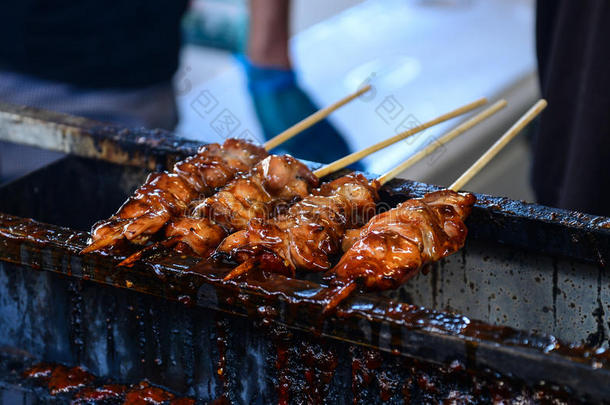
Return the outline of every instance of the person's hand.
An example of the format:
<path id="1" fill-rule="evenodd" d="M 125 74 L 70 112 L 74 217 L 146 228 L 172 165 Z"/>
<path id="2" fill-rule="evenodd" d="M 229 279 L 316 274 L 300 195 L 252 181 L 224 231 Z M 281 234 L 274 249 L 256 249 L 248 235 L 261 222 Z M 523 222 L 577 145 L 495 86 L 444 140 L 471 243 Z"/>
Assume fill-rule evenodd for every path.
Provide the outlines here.
<path id="1" fill-rule="evenodd" d="M 270 139 L 318 110 L 318 108 L 304 92 L 299 88 L 293 70 L 256 66 L 243 56 L 237 56 L 244 67 L 248 81 L 248 86 L 258 118 L 266 140 Z M 329 163 L 350 153 L 350 150 L 345 140 L 327 120 L 323 120 L 282 144 L 274 152 L 285 152 L 299 158 L 316 162 Z M 351 168 L 361 169 L 361 165 L 357 164 Z"/>

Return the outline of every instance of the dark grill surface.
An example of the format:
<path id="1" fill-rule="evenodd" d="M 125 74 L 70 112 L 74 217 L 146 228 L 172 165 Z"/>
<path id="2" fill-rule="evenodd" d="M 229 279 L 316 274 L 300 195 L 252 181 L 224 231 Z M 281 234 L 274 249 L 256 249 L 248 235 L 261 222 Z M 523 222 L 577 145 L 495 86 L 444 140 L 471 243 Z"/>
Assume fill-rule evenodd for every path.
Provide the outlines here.
<path id="1" fill-rule="evenodd" d="M 37 382 L 23 379 L 21 372 L 38 361 L 85 367 L 99 383 L 138 384 L 142 379 L 165 387 L 176 394 L 196 398 L 203 403 L 219 399 L 239 403 L 373 403 L 385 401 L 392 403 L 487 403 L 507 399 L 533 403 L 603 401 L 610 397 L 610 365 L 607 353 L 610 303 L 610 289 L 605 269 L 610 253 L 610 220 L 495 197 L 481 196 L 468 222 L 470 237 L 463 251 L 437 264 L 398 290 L 384 295 L 359 294 L 341 307 L 335 316 L 325 319 L 319 316 L 324 303 L 311 297 L 323 295 L 324 286 L 319 279 L 251 278 L 246 282 L 221 282 L 229 266 L 198 264 L 196 259 L 161 253 L 130 269 L 116 268 L 118 261 L 134 250 L 127 245 L 112 255 L 79 255 L 91 224 L 112 214 L 135 187 L 143 181 L 152 161 L 135 149 L 138 158 L 131 167 L 70 156 L 0 188 L 0 335 L 3 395 L 9 403 L 31 403 L 31 399 L 65 402 L 70 396 L 52 396 Z M 386 206 L 432 190 L 433 186 L 398 180 L 384 188 L 381 196 Z M 166 144 L 156 150 L 141 131 L 156 163 L 171 162 Z M 115 146 L 120 149 L 121 137 L 114 137 Z M 107 158 L 84 151 L 81 155 Z"/>
<path id="2" fill-rule="evenodd" d="M 43 358 L 47 361 L 83 365 L 94 374 L 102 377 L 90 384 L 95 386 L 104 383 L 137 383 L 143 378 L 171 388 L 178 394 L 197 397 L 203 402 L 224 397 L 232 403 L 281 403 L 285 400 L 294 403 L 351 403 L 355 398 L 360 403 L 405 403 L 439 402 L 452 399 L 460 403 L 488 403 L 493 400 L 512 399 L 561 399 L 573 404 L 580 402 L 560 388 L 537 381 L 527 383 L 485 370 L 467 370 L 467 363 L 477 360 L 454 361 L 443 366 L 289 329 L 275 323 L 263 315 L 252 320 L 163 300 L 123 289 L 101 286 L 94 282 L 76 281 L 47 272 L 34 272 L 4 263 L 0 268 L 2 277 L 20 292 L 3 300 L 1 311 L 5 327 L 0 336 L 4 344 L 18 345 L 29 352 L 5 349 L 1 352 L 4 396 L 20 394 L 24 404 L 33 395 L 49 402 L 65 403 L 74 393 L 52 397 L 42 383 L 23 379 L 22 372 Z M 32 285 L 37 287 L 28 298 L 30 308 L 20 308 L 19 302 L 24 299 L 23 290 Z M 7 323 L 9 313 L 14 322 Z M 474 346 L 471 355 L 476 356 Z"/>

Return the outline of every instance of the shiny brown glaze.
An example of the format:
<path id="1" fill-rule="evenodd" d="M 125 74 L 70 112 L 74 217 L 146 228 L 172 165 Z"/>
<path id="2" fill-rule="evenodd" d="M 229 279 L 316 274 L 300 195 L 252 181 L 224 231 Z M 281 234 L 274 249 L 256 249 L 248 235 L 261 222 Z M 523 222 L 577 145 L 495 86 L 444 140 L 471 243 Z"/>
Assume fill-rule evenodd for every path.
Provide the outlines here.
<path id="1" fill-rule="evenodd" d="M 63 365 L 55 365 L 42 363 L 33 366 L 23 373 L 24 378 L 30 378 L 42 381 L 47 385 L 51 394 L 54 395 L 70 392 L 83 387 L 93 381 L 96 377 L 79 367 L 67 367 Z"/>
<path id="2" fill-rule="evenodd" d="M 166 229 L 166 238 L 173 238 L 173 243 L 188 246 L 196 255 L 206 257 L 213 251 L 228 234 L 245 228 L 250 220 L 258 218 L 267 219 L 273 215 L 276 209 L 305 197 L 318 183 L 317 177 L 302 163 L 293 157 L 272 155 L 263 160 L 247 173 L 234 179 L 218 192 L 200 202 L 194 207 L 192 216 L 180 216 L 169 223 Z"/>
<path id="3" fill-rule="evenodd" d="M 183 216 L 174 219 L 168 223 L 165 232 L 166 240 L 168 240 L 170 245 L 174 245 L 179 252 L 184 248 L 188 249 L 197 256 L 205 257 L 212 253 L 215 248 L 226 235 L 224 228 L 208 218 L 195 218 Z"/>
<path id="4" fill-rule="evenodd" d="M 47 380 L 50 378 L 52 372 L 56 365 L 44 363 L 40 363 L 31 367 L 22 373 L 24 378 L 42 379 Z"/>
<path id="5" fill-rule="evenodd" d="M 74 393 L 71 404 L 97 404 L 120 403 L 126 405 L 143 405 L 160 404 L 181 405 L 191 405 L 195 403 L 195 399 L 184 397 L 178 397 L 174 394 L 162 388 L 152 385 L 145 380 L 137 384 L 129 386 L 121 384 L 96 384 L 97 377 L 79 367 L 69 367 L 59 364 L 40 363 L 32 366 L 21 374 L 26 379 L 32 379 L 46 385 L 52 395 L 69 394 Z"/>
<path id="6" fill-rule="evenodd" d="M 125 239 L 138 244 L 144 244 L 172 218 L 183 214 L 191 201 L 201 196 L 211 195 L 216 189 L 223 186 L 239 173 L 247 171 L 258 162 L 267 156 L 267 152 L 262 148 L 241 140 L 229 139 L 223 145 L 213 144 L 203 146 L 197 154 L 175 164 L 173 172 L 152 173 L 147 179 L 120 208 L 115 215 L 94 225 L 89 245 L 83 252 L 90 252 L 114 245 L 118 240 Z"/>
<path id="7" fill-rule="evenodd" d="M 139 405 L 162 404 L 174 399 L 175 395 L 158 387 L 152 386 L 145 381 L 141 381 L 138 385 L 127 392 L 125 396 L 124 405 Z"/>
<path id="8" fill-rule="evenodd" d="M 97 387 L 86 387 L 77 392 L 74 396 L 72 404 L 94 404 L 99 402 L 103 403 L 108 402 L 120 402 L 124 399 L 127 388 L 125 385 L 115 384 L 108 384 Z"/>
<path id="9" fill-rule="evenodd" d="M 429 193 L 422 198 L 407 200 L 393 209 L 375 216 L 360 231 L 356 239 L 353 233 L 344 242 L 344 247 L 348 249 L 337 265 L 329 274 L 336 282 L 343 283 L 358 281 L 368 290 L 382 290 L 396 288 L 416 274 L 423 265 L 439 260 L 459 250 L 465 243 L 467 231 L 464 221 L 469 214 L 476 198 L 471 194 L 461 194 L 448 190 Z"/>
<path id="10" fill-rule="evenodd" d="M 84 386 L 96 378 L 91 374 L 79 367 L 74 367 L 70 368 L 63 366 L 59 366 L 54 369 L 48 382 L 51 395 L 73 391 Z"/>
<path id="11" fill-rule="evenodd" d="M 322 271 L 331 268 L 331 257 L 341 252 L 341 241 L 346 229 L 360 226 L 375 213 L 375 206 L 378 199 L 376 182 L 370 182 L 362 175 L 350 174 L 325 185 L 288 209 L 287 213 L 278 216 L 269 221 L 257 220 L 250 221 L 246 229 L 232 234 L 224 240 L 217 250 L 218 256 L 227 256 L 240 263 L 256 258 L 265 270 L 292 275 L 297 269 L 311 271 Z"/>

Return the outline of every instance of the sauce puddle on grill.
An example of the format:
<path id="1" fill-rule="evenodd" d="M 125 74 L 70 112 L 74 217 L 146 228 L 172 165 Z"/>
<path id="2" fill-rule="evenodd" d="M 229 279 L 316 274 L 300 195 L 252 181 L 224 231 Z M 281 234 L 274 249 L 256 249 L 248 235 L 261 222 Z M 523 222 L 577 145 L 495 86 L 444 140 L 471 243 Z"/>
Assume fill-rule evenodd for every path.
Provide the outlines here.
<path id="1" fill-rule="evenodd" d="M 162 404 L 179 405 L 195 405 L 195 400 L 191 398 L 180 397 L 160 387 L 152 385 L 146 381 L 131 385 L 105 383 L 92 374 L 80 367 L 69 367 L 59 364 L 39 363 L 26 370 L 23 374 L 24 379 L 34 380 L 39 384 L 47 388 L 51 395 L 66 394 L 71 395 L 71 404 L 113 404 L 138 405 Z"/>

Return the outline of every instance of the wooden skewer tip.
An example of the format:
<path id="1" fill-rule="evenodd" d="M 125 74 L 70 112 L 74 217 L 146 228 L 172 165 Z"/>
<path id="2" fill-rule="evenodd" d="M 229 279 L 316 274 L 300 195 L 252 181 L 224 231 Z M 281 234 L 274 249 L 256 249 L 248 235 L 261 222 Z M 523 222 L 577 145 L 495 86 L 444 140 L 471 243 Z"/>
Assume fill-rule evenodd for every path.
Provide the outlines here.
<path id="1" fill-rule="evenodd" d="M 247 260 L 236 267 L 227 274 L 223 279 L 224 281 L 228 281 L 240 276 L 248 272 L 254 268 L 256 266 L 257 262 L 256 260 Z"/>
<path id="2" fill-rule="evenodd" d="M 433 126 L 456 117 L 481 106 L 488 102 L 486 98 L 482 98 L 442 115 L 425 123 L 398 134 L 359 151 L 353 153 L 335 161 L 315 171 L 314 174 L 320 178 L 344 168 L 357 161 L 388 146 Z"/>
<path id="3" fill-rule="evenodd" d="M 332 293 L 332 298 L 325 307 L 322 314 L 327 314 L 335 309 L 340 303 L 346 299 L 355 291 L 357 287 L 357 283 L 352 280 L 346 284 L 335 289 L 331 289 Z"/>
<path id="4" fill-rule="evenodd" d="M 547 106 L 546 100 L 540 99 L 507 130 L 481 157 L 456 180 L 449 188 L 449 189 L 457 192 L 462 189 L 465 184 L 469 181 L 484 167 L 518 134 Z"/>
<path id="5" fill-rule="evenodd" d="M 324 108 L 319 110 L 276 136 L 265 143 L 263 147 L 267 150 L 270 150 L 276 147 L 295 136 L 301 132 L 327 117 L 333 112 L 362 95 L 371 89 L 371 85 L 366 85 L 355 92 L 332 104 Z"/>
<path id="6" fill-rule="evenodd" d="M 480 123 L 505 107 L 507 104 L 506 100 L 501 99 L 483 111 L 470 118 L 457 126 L 435 141 L 431 142 L 424 148 L 397 166 L 378 178 L 377 180 L 382 186 L 433 152 L 441 146 L 446 144 L 468 130 Z"/>

